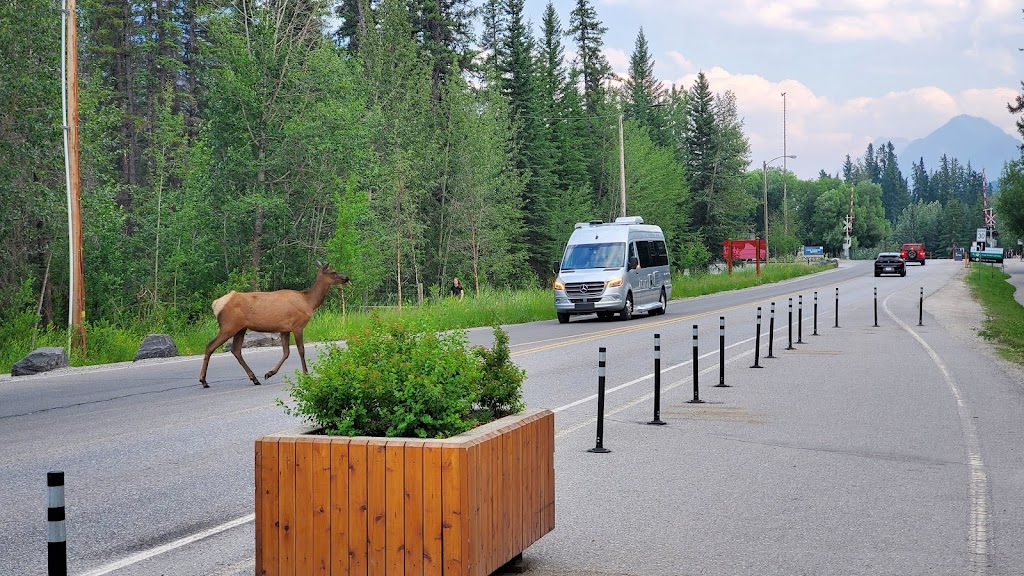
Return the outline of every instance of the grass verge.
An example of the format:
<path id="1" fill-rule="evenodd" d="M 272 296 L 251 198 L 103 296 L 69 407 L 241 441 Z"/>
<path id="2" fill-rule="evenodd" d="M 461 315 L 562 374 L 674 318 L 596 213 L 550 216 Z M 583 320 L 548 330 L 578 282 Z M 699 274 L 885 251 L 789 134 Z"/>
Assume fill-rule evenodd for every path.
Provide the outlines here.
<path id="1" fill-rule="evenodd" d="M 974 263 L 966 278 L 973 296 L 982 306 L 987 316 L 979 335 L 995 344 L 997 352 L 1005 359 L 1024 366 L 1024 308 L 1014 297 L 1015 287 L 1007 282 L 1009 275 L 994 266 Z"/>

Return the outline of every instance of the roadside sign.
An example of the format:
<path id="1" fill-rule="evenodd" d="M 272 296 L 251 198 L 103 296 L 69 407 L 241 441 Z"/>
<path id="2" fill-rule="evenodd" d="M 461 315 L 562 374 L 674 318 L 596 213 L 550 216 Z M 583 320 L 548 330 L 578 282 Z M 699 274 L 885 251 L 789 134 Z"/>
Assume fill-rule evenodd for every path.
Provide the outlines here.
<path id="1" fill-rule="evenodd" d="M 987 239 L 987 228 L 976 228 L 976 242 L 985 242 Z"/>

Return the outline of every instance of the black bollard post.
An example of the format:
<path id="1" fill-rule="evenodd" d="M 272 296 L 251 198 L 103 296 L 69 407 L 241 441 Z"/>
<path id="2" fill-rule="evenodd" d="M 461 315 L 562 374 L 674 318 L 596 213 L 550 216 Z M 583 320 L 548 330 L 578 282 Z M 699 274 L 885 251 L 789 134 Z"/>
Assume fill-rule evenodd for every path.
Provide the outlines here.
<path id="1" fill-rule="evenodd" d="M 778 357 L 773 355 L 774 327 L 775 317 L 775 303 L 771 301 L 768 341 L 768 353 L 766 356 L 767 359 L 773 359 Z"/>
<path id="2" fill-rule="evenodd" d="M 720 377 L 719 382 L 715 387 L 731 387 L 726 385 L 724 376 L 725 374 L 725 318 L 723 315 L 720 319 Z"/>
<path id="3" fill-rule="evenodd" d="M 879 327 L 878 322 L 877 291 L 877 287 L 874 287 L 874 327 Z"/>
<path id="4" fill-rule="evenodd" d="M 839 289 L 840 288 L 836 287 L 835 292 L 835 328 L 839 328 Z"/>
<path id="5" fill-rule="evenodd" d="M 656 425 L 664 425 L 667 423 L 660 419 L 660 403 L 661 381 L 661 357 L 660 334 L 654 334 L 654 345 L 654 419 L 647 424 Z"/>
<path id="6" fill-rule="evenodd" d="M 64 484 L 64 471 L 52 471 L 47 473 L 48 499 L 48 512 L 47 516 L 48 522 L 47 532 L 48 576 L 68 576 L 67 565 Z"/>
<path id="7" fill-rule="evenodd" d="M 918 326 L 923 326 L 923 287 L 920 288 L 919 312 L 919 321 Z"/>
<path id="8" fill-rule="evenodd" d="M 757 308 L 755 341 L 755 361 L 751 368 L 764 368 L 759 363 L 760 336 L 761 334 L 761 317 L 762 319 L 761 307 Z"/>
<path id="9" fill-rule="evenodd" d="M 818 336 L 817 328 L 818 306 L 818 294 L 816 290 L 814 293 L 813 316 L 813 336 Z"/>
<path id="10" fill-rule="evenodd" d="M 598 410 L 597 427 L 596 446 L 588 451 L 595 453 L 607 453 L 611 451 L 603 447 L 605 391 L 606 367 L 606 349 L 600 346 L 599 351 L 598 382 Z"/>
<path id="11" fill-rule="evenodd" d="M 786 350 L 794 350 L 795 348 L 793 345 L 793 328 L 792 324 L 793 318 L 793 299 L 789 297 L 788 304 L 788 345 Z"/>
<path id="12" fill-rule="evenodd" d="M 798 336 L 797 343 L 802 344 L 806 343 L 802 339 L 802 295 L 799 295 L 798 298 Z"/>
<path id="13" fill-rule="evenodd" d="M 692 353 L 693 375 L 693 399 L 686 402 L 689 403 L 704 403 L 704 401 L 699 398 L 699 391 L 698 378 L 699 374 L 698 335 L 698 325 L 693 325 L 693 342 Z"/>

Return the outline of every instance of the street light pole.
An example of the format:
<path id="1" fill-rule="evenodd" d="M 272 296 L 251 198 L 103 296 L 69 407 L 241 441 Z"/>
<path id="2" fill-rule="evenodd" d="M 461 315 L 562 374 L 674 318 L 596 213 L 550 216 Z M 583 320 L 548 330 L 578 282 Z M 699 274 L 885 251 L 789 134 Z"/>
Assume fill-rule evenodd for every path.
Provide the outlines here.
<path id="1" fill-rule="evenodd" d="M 769 258 L 768 243 L 768 236 L 769 232 L 768 227 L 768 207 L 767 184 L 767 162 L 763 160 L 763 211 L 764 225 L 765 251 L 765 263 L 767 264 Z"/>

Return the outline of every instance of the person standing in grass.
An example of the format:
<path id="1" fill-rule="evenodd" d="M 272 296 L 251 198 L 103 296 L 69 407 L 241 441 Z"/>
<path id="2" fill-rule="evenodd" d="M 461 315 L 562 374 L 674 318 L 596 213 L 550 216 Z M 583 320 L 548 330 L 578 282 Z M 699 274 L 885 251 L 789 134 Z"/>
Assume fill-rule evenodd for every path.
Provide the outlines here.
<path id="1" fill-rule="evenodd" d="M 452 285 L 450 291 L 451 296 L 456 298 L 461 301 L 463 300 L 464 296 L 464 290 L 458 278 L 454 276 Z"/>

